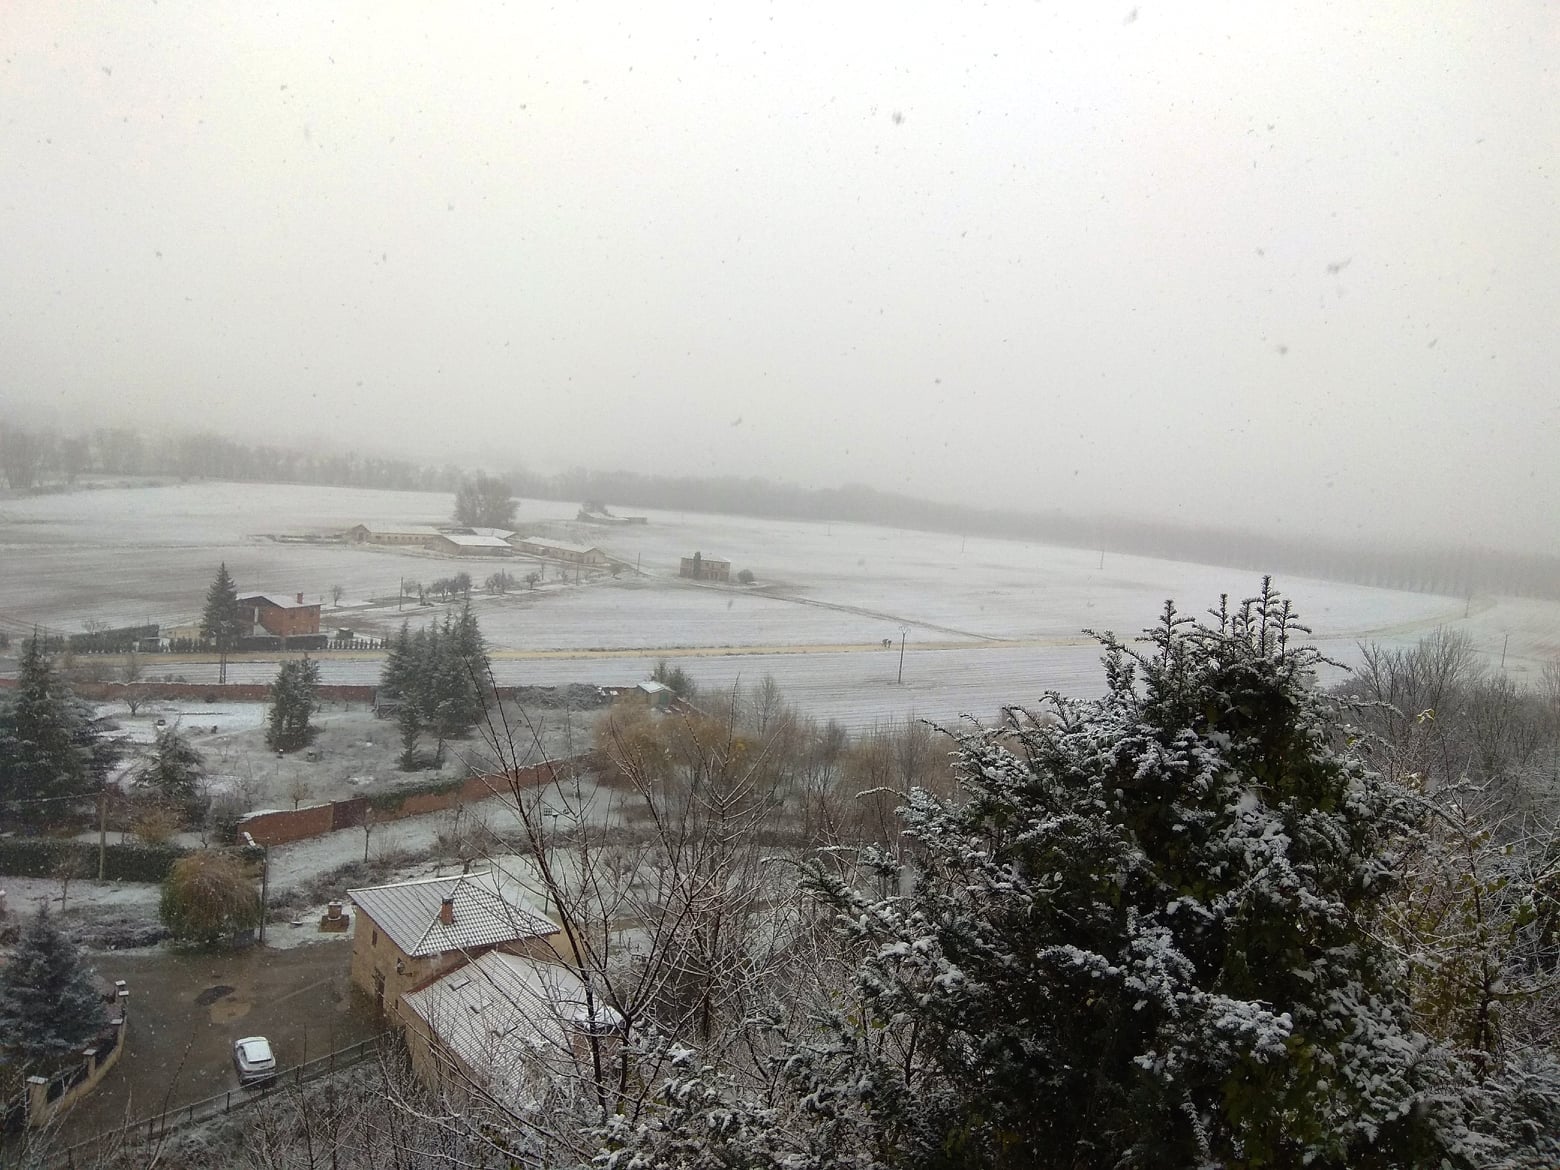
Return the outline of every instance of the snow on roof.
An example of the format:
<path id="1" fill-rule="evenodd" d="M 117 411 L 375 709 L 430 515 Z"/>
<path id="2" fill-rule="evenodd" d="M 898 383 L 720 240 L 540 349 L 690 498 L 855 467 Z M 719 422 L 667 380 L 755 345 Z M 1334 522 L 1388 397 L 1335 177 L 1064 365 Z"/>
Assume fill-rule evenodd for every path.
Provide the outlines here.
<path id="1" fill-rule="evenodd" d="M 544 937 L 559 931 L 555 924 L 505 896 L 494 875 L 479 873 L 416 880 L 348 891 L 349 897 L 408 956 L 416 957 L 456 950 L 469 950 L 522 939 Z M 444 899 L 453 899 L 453 922 L 447 926 L 439 920 Z"/>
<path id="2" fill-rule="evenodd" d="M 669 691 L 671 688 L 660 682 L 652 680 L 648 680 L 637 683 L 637 689 L 647 694 L 655 694 Z"/>
<path id="3" fill-rule="evenodd" d="M 587 1004 L 586 986 L 571 970 L 559 965 L 492 950 L 420 990 L 402 995 L 402 1003 L 412 1010 L 445 1048 L 457 1055 L 472 1073 L 486 1077 L 493 1092 L 513 1101 L 529 1096 L 528 1086 L 550 1078 L 545 1062 L 574 1060 L 573 1036 L 584 1031 L 608 1031 L 622 1027 L 623 1017 L 609 1005 L 592 996 Z"/>
<path id="4" fill-rule="evenodd" d="M 522 537 L 513 543 L 529 546 L 544 548 L 573 553 L 588 553 L 600 551 L 598 546 L 577 544 L 570 542 L 539 537 Z"/>
<path id="5" fill-rule="evenodd" d="M 298 600 L 294 597 L 289 597 L 260 593 L 241 595 L 237 600 L 239 604 L 261 602 L 283 609 L 291 609 L 317 607 L 319 603 L 310 603 Z"/>
<path id="6" fill-rule="evenodd" d="M 704 554 L 700 553 L 699 557 L 701 564 L 708 564 L 713 563 L 730 565 L 730 560 L 726 558 L 710 554 Z M 686 561 L 691 561 L 695 558 L 691 556 L 681 558 Z"/>
<path id="7" fill-rule="evenodd" d="M 445 532 L 437 534 L 443 539 L 462 547 L 510 548 L 508 542 L 498 536 L 486 535 L 471 535 Z"/>
<path id="8" fill-rule="evenodd" d="M 512 530 L 500 528 L 477 526 L 473 526 L 467 530 L 472 534 L 480 536 L 493 537 L 506 541 L 516 533 Z"/>
<path id="9" fill-rule="evenodd" d="M 439 528 L 433 525 L 392 525 L 366 524 L 357 525 L 373 535 L 401 535 L 432 536 L 441 534 Z"/>

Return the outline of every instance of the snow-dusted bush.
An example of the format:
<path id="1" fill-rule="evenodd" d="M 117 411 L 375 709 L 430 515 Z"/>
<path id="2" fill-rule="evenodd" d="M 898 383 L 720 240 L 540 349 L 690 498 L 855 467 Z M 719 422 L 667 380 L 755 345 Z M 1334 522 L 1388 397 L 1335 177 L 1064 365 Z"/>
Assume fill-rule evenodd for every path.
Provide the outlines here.
<path id="1" fill-rule="evenodd" d="M 1333 1166 L 1470 1165 L 1494 1161 L 1512 1134 L 1535 1126 L 1492 1122 L 1508 1098 L 1468 1089 L 1456 1056 L 1412 1027 L 1402 966 L 1372 934 L 1374 915 L 1393 885 L 1397 850 L 1417 815 L 1405 793 L 1338 748 L 1334 710 L 1309 686 L 1319 655 L 1294 641 L 1304 630 L 1266 582 L 1261 595 L 1199 623 L 1168 607 L 1140 647 L 1104 636 L 1108 694 L 1087 704 L 1050 696 L 1051 719 L 1015 709 L 1001 725 L 957 737 L 961 791 L 947 800 L 918 791 L 905 810 L 907 848 L 872 859 L 878 873 L 865 889 L 820 864 L 807 881 L 845 942 L 850 975 L 812 1034 L 792 1034 L 777 1059 L 792 1095 L 782 1106 L 710 1071 L 667 1084 L 663 1108 L 610 1130 L 606 1165 L 658 1165 L 663 1155 L 690 1165 L 992 1167 Z M 1523 1082 L 1540 1116 L 1550 1081 L 1536 1073 Z"/>

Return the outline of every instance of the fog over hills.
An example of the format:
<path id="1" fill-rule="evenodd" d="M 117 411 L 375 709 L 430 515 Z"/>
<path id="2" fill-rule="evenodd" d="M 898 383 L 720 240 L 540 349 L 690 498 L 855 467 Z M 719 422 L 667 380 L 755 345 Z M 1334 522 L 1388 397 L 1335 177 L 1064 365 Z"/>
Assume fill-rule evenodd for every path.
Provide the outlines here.
<path id="1" fill-rule="evenodd" d="M 1456 7 L 1189 4 L 1121 9 L 998 3 L 975 12 L 795 4 L 765 9 L 682 2 L 630 14 L 483 6 L 426 16 L 373 4 L 271 9 L 180 1 L 125 9 L 26 4 L 10 14 L 0 76 L 1 339 L 7 412 L 68 432 L 89 423 L 210 430 L 290 447 L 318 443 L 556 475 L 576 466 L 678 477 L 761 477 L 819 489 L 854 483 L 936 501 L 1071 516 L 1120 516 L 1281 536 L 1549 551 L 1560 485 L 1560 397 L 1553 393 L 1560 250 L 1554 215 L 1560 108 L 1544 9 L 1506 0 L 1468 20 Z"/>

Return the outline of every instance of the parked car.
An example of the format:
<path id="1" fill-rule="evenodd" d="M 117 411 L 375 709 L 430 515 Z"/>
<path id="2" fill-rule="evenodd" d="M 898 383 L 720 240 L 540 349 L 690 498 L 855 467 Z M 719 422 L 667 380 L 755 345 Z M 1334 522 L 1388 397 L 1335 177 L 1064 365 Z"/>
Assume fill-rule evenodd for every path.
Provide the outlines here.
<path id="1" fill-rule="evenodd" d="M 259 1083 L 274 1078 L 277 1068 L 275 1056 L 268 1039 L 262 1036 L 254 1036 L 237 1040 L 234 1045 L 234 1063 L 241 1085 Z"/>

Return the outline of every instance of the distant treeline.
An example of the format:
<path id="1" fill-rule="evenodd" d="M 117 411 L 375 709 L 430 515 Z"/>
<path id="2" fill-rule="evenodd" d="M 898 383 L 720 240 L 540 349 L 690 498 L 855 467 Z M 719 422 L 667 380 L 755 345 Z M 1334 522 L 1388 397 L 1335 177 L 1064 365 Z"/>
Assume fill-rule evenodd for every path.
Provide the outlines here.
<path id="1" fill-rule="evenodd" d="M 1496 593 L 1560 599 L 1560 557 L 1470 548 L 1363 545 L 1305 537 L 1064 512 L 982 508 L 923 500 L 859 485 L 812 490 L 755 478 L 681 478 L 576 469 L 541 481 L 515 472 L 510 479 L 521 494 L 572 500 L 588 499 L 668 510 L 708 511 L 797 520 L 848 521 L 919 530 L 1030 540 L 1078 548 L 1147 556 L 1456 596 Z"/>
<path id="2" fill-rule="evenodd" d="M 0 472 L 13 490 L 32 491 L 74 482 L 82 475 L 147 477 L 204 478 L 254 482 L 299 483 L 415 491 L 454 491 L 462 476 L 462 468 L 425 466 L 409 460 L 346 452 L 319 453 L 245 442 L 210 433 L 159 433 L 148 436 L 132 428 L 112 427 L 66 436 L 43 430 L 32 430 L 0 422 Z"/>
<path id="3" fill-rule="evenodd" d="M 983 508 L 924 500 L 857 485 L 826 489 L 809 489 L 752 477 L 696 478 L 574 469 L 552 476 L 514 468 L 505 476 L 514 494 L 535 498 L 797 520 L 854 522 L 920 530 L 1040 541 L 1077 548 L 1186 560 L 1252 571 L 1296 575 L 1456 596 L 1498 593 L 1560 600 L 1560 556 L 1472 548 L 1365 545 L 1300 536 L 1062 512 Z M 423 465 L 411 461 L 356 453 L 317 453 L 243 442 L 212 434 L 159 434 L 148 438 L 132 428 L 115 427 L 68 436 L 0 424 L 0 471 L 14 490 L 33 490 L 86 475 L 160 476 L 322 484 L 394 490 L 453 492 L 469 467 Z"/>

